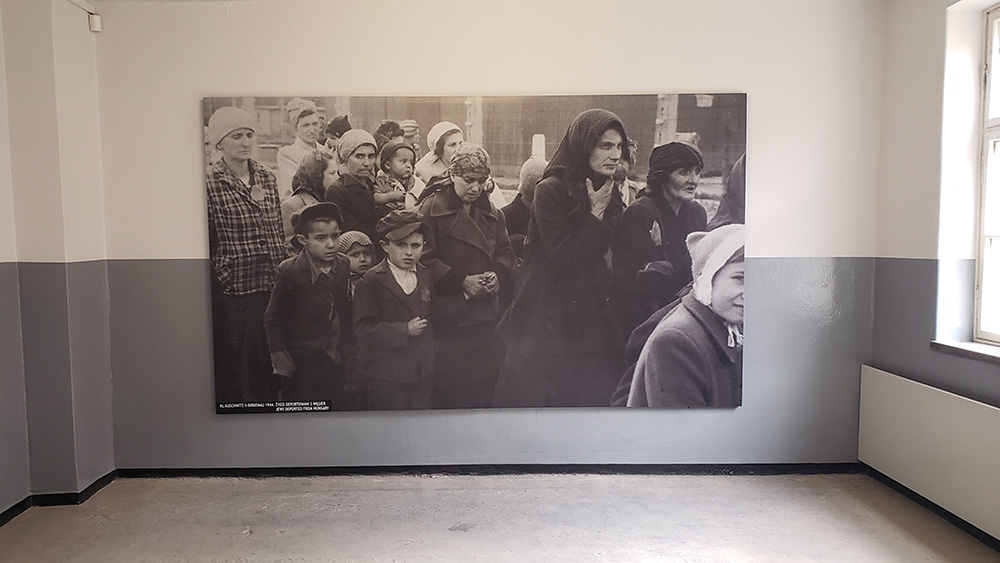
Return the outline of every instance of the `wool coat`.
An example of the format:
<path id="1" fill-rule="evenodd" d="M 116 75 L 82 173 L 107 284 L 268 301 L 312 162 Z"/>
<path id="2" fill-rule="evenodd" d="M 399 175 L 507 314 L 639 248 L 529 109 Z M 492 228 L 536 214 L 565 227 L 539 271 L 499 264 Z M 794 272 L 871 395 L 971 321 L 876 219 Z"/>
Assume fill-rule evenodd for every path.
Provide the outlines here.
<path id="1" fill-rule="evenodd" d="M 499 308 L 497 296 L 482 295 L 472 299 L 466 299 L 460 286 L 466 276 L 492 271 L 498 275 L 501 287 L 512 287 L 513 281 L 514 256 L 506 230 L 504 216 L 490 202 L 485 191 L 473 204 L 469 214 L 464 211 L 462 202 L 455 192 L 453 182 L 448 178 L 441 186 L 429 186 L 428 190 L 437 190 L 425 199 L 418 210 L 424 215 L 425 243 L 421 262 L 428 268 L 437 293 L 435 322 L 464 326 L 487 322 L 494 323 L 499 320 Z"/>
<path id="2" fill-rule="evenodd" d="M 338 254 L 328 276 L 319 276 L 313 283 L 311 266 L 304 250 L 298 255 L 279 264 L 277 277 L 265 315 L 264 321 L 269 349 L 272 353 L 286 351 L 294 358 L 322 351 L 327 351 L 333 357 L 341 358 L 340 345 L 341 335 L 344 330 L 350 330 L 351 315 L 348 292 L 349 262 L 346 256 Z M 325 350 L 333 343 L 338 347 L 334 350 Z"/>
<path id="3" fill-rule="evenodd" d="M 659 308 L 674 300 L 678 291 L 692 280 L 691 257 L 685 242 L 687 235 L 692 232 L 706 230 L 707 220 L 706 210 L 698 203 L 693 201 L 683 201 L 675 214 L 669 202 L 660 194 L 652 194 L 645 190 L 638 199 L 625 210 L 615 241 L 614 255 L 614 273 L 617 286 L 623 297 L 623 323 L 627 331 L 631 331 Z M 644 283 L 636 277 L 651 262 L 667 262 L 672 271 L 671 275 L 647 275 L 647 280 L 652 279 L 655 283 Z"/>
<path id="4" fill-rule="evenodd" d="M 431 377 L 434 371 L 434 337 L 432 327 L 428 326 L 420 336 L 409 336 L 407 326 L 409 321 L 416 317 L 429 319 L 431 302 L 431 280 L 427 268 L 421 264 L 417 265 L 417 286 L 411 294 L 405 294 L 390 270 L 386 259 L 364 274 L 355 287 L 353 316 L 355 335 L 359 348 L 359 368 L 367 377 L 389 382 L 412 383 Z"/>
<path id="5" fill-rule="evenodd" d="M 617 312 L 618 304 L 607 259 L 616 222 L 624 209 L 619 194 L 615 193 L 601 220 L 592 214 L 586 180 L 592 177 L 588 163 L 591 152 L 605 131 L 613 127 L 626 139 L 621 122 L 613 113 L 602 110 L 589 110 L 574 121 L 536 188 L 525 245 L 525 260 L 520 282 L 512 303 L 497 328 L 507 346 L 507 354 L 497 386 L 495 406 L 606 406 L 624 367 L 624 337 Z"/>
<path id="6" fill-rule="evenodd" d="M 727 329 L 723 320 L 690 294 L 681 299 L 681 305 L 668 314 L 656 327 L 644 346 L 637 363 L 627 403 L 628 407 L 738 407 L 742 402 L 742 345 L 729 346 Z"/>
<path id="7" fill-rule="evenodd" d="M 342 174 L 330 185 L 325 194 L 325 201 L 336 203 L 341 211 L 343 221 L 340 227 L 343 232 L 355 230 L 367 234 L 374 241 L 378 240 L 376 233 L 376 225 L 380 218 L 379 211 L 374 201 L 373 192 L 373 186 L 369 180 L 357 178 L 347 174 Z M 376 253 L 380 252 L 379 247 L 375 245 Z"/>

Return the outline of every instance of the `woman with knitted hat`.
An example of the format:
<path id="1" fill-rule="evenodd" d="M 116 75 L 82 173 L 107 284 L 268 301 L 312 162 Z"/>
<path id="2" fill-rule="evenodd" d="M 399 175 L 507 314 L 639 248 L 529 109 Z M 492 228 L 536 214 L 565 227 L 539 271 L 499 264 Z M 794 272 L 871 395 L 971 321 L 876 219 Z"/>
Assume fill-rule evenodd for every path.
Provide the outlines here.
<path id="1" fill-rule="evenodd" d="M 356 230 L 363 232 L 373 240 L 377 239 L 375 227 L 380 218 L 373 192 L 376 156 L 376 141 L 369 132 L 359 129 L 348 130 L 341 138 L 336 155 L 341 166 L 342 174 L 326 189 L 325 200 L 336 203 L 340 208 L 343 218 L 342 231 Z"/>
<path id="2" fill-rule="evenodd" d="M 642 348 L 629 391 L 627 407 L 738 407 L 742 401 L 742 371 L 744 304 L 744 226 L 739 224 L 730 224 L 708 232 L 695 232 L 686 237 L 692 258 L 693 290 L 681 299 L 681 304 L 660 321 Z"/>
<path id="3" fill-rule="evenodd" d="M 428 153 L 423 156 L 416 164 L 414 170 L 415 175 L 426 184 L 430 183 L 433 177 L 444 174 L 447 170 L 455 151 L 464 140 L 461 129 L 452 122 L 440 122 L 430 129 L 427 136 Z"/>
<path id="4" fill-rule="evenodd" d="M 692 232 L 706 230 L 707 218 L 705 209 L 694 200 L 704 161 L 701 152 L 696 146 L 681 142 L 672 142 L 654 148 L 651 153 L 646 187 L 624 213 L 615 243 L 614 258 L 615 280 L 623 298 L 622 321 L 627 333 L 644 321 L 655 311 L 675 299 L 678 291 L 692 280 L 690 255 L 685 244 L 685 237 Z"/>
<path id="5" fill-rule="evenodd" d="M 212 115 L 208 123 L 209 141 L 221 155 L 207 174 L 209 244 L 213 276 L 221 290 L 222 309 L 228 326 L 225 331 L 227 342 L 216 342 L 216 348 L 228 351 L 232 359 L 230 373 L 217 375 L 218 402 L 271 401 L 277 399 L 264 329 L 263 319 L 274 281 L 277 265 L 287 256 L 282 231 L 279 197 L 274 174 L 250 157 L 255 141 L 254 119 L 245 111 L 235 107 L 222 107 Z"/>
<path id="6" fill-rule="evenodd" d="M 498 329 L 508 348 L 497 387 L 494 406 L 520 407 L 539 406 L 606 406 L 617 379 L 624 370 L 623 353 L 625 341 L 617 313 L 617 299 L 610 267 L 610 243 L 624 206 L 613 178 L 619 159 L 628 153 L 627 137 L 621 120 L 612 112 L 596 109 L 584 111 L 575 118 L 536 187 L 525 245 L 525 262 L 516 294 Z"/>
<path id="7" fill-rule="evenodd" d="M 323 119 L 319 116 L 316 104 L 312 101 L 296 97 L 291 100 L 286 104 L 285 108 L 295 134 L 295 141 L 290 145 L 280 148 L 277 153 L 278 181 L 279 191 L 283 200 L 292 194 L 292 179 L 303 158 L 315 150 L 327 150 L 325 146 L 317 143 L 324 124 Z"/>
<path id="8" fill-rule="evenodd" d="M 480 145 L 464 143 L 455 150 L 447 176 L 439 176 L 424 192 L 427 196 L 420 205 L 425 231 L 424 251 L 421 260 L 430 272 L 435 291 L 433 322 L 437 349 L 434 383 L 434 407 L 439 408 L 481 408 L 491 406 L 495 385 L 503 357 L 500 342 L 496 334 L 496 324 L 502 312 L 501 290 L 513 288 L 514 255 L 508 238 L 504 215 L 491 203 L 485 188 L 491 173 L 489 155 Z"/>

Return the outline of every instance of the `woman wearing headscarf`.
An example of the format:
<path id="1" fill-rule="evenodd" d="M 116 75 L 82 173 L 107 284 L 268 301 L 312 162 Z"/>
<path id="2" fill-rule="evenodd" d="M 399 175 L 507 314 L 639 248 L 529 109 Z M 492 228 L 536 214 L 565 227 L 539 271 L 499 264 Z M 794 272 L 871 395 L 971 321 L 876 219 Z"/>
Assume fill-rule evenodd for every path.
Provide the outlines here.
<path id="1" fill-rule="evenodd" d="M 285 108 L 295 134 L 295 141 L 290 145 L 280 148 L 277 153 L 278 179 L 279 194 L 283 200 L 292 194 L 292 179 L 304 157 L 316 149 L 325 150 L 325 146 L 317 143 L 324 124 L 323 119 L 319 116 L 316 104 L 312 101 L 296 97 L 291 100 L 286 104 Z"/>
<path id="2" fill-rule="evenodd" d="M 316 150 L 304 157 L 292 179 L 292 195 L 281 203 L 281 211 L 284 235 L 286 243 L 290 245 L 295 234 L 292 222 L 292 216 L 307 206 L 324 200 L 326 190 L 338 176 L 336 163 L 333 162 L 333 157 L 325 151 Z"/>
<path id="3" fill-rule="evenodd" d="M 627 333 L 644 321 L 655 311 L 675 299 L 678 291 L 691 281 L 691 259 L 685 244 L 685 237 L 692 232 L 706 230 L 707 218 L 705 209 L 694 200 L 703 164 L 703 158 L 699 149 L 693 145 L 681 142 L 672 142 L 654 148 L 651 153 L 646 187 L 624 213 L 615 243 L 614 258 L 615 281 L 624 300 L 622 312 L 623 323 Z"/>
<path id="4" fill-rule="evenodd" d="M 730 224 L 708 232 L 695 232 L 686 237 L 692 258 L 694 282 L 692 292 L 682 298 L 679 306 L 665 316 L 655 328 L 641 351 L 632 380 L 627 402 L 628 407 L 735 407 L 741 405 L 744 307 L 744 227 L 739 224 Z"/>
<path id="5" fill-rule="evenodd" d="M 433 177 L 444 174 L 447 170 L 453 156 L 458 147 L 464 140 L 461 129 L 452 122 L 440 122 L 431 128 L 427 136 L 428 153 L 423 156 L 416 164 L 414 168 L 415 175 L 427 185 Z"/>
<path id="6" fill-rule="evenodd" d="M 525 262 L 513 301 L 497 329 L 508 346 L 493 406 L 521 407 L 536 406 L 606 406 L 623 368 L 624 337 L 616 310 L 616 299 L 610 266 L 610 244 L 624 205 L 612 179 L 619 159 L 628 151 L 624 127 L 620 119 L 610 111 L 595 109 L 583 112 L 575 118 L 536 187 L 525 245 Z"/>
<path id="7" fill-rule="evenodd" d="M 220 402 L 274 401 L 277 397 L 264 329 L 263 318 L 275 278 L 277 265 L 287 256 L 283 239 L 279 199 L 275 177 L 268 169 L 250 157 L 255 141 L 254 119 L 243 109 L 224 107 L 217 110 L 208 121 L 210 141 L 222 156 L 212 166 L 207 176 L 208 220 L 212 273 L 219 286 L 227 323 L 228 341 L 218 346 L 231 352 L 229 385 L 220 386 L 229 390 L 233 396 L 219 397 Z"/>
<path id="8" fill-rule="evenodd" d="M 494 389 L 503 357 L 500 342 L 496 334 L 496 325 L 501 313 L 500 288 L 513 287 L 513 252 L 508 238 L 504 216 L 490 201 L 485 188 L 491 173 L 489 154 L 479 145 L 465 142 L 456 150 L 447 175 L 438 177 L 425 191 L 430 194 L 421 202 L 420 211 L 424 216 L 425 240 L 422 261 L 430 272 L 437 298 L 433 320 L 437 350 L 434 383 L 434 406 L 438 408 L 481 408 L 491 406 Z"/>
<path id="9" fill-rule="evenodd" d="M 343 173 L 326 189 L 325 201 L 335 202 L 339 207 L 343 216 L 342 232 L 360 231 L 368 235 L 371 240 L 377 240 L 375 227 L 380 218 L 373 194 L 376 156 L 376 141 L 369 132 L 359 129 L 352 129 L 343 134 L 338 145 L 337 155 Z"/>

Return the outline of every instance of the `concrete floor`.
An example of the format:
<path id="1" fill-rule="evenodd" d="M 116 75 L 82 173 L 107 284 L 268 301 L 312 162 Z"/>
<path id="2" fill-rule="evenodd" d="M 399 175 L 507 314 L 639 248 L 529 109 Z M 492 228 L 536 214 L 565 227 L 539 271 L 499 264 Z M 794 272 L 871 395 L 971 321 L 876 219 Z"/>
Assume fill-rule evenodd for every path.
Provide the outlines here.
<path id="1" fill-rule="evenodd" d="M 865 475 L 765 476 L 678 476 L 518 475 L 514 476 L 400 476 L 372 477 L 119 479 L 79 506 L 33 507 L 0 529 L 0 562 L 138 563 L 143 562 L 321 562 L 416 561 L 723 562 L 1000 562 L 1000 555 L 949 523 Z"/>

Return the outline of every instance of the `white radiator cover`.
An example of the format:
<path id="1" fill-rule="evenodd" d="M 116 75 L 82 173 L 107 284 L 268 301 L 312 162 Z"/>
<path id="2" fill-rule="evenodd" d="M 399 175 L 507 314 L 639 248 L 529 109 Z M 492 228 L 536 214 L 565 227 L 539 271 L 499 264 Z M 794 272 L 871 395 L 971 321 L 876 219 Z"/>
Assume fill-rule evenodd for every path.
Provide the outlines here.
<path id="1" fill-rule="evenodd" d="M 996 538 L 1000 539 L 1000 409 L 867 366 L 861 366 L 861 396 L 858 459 L 863 462 Z"/>

